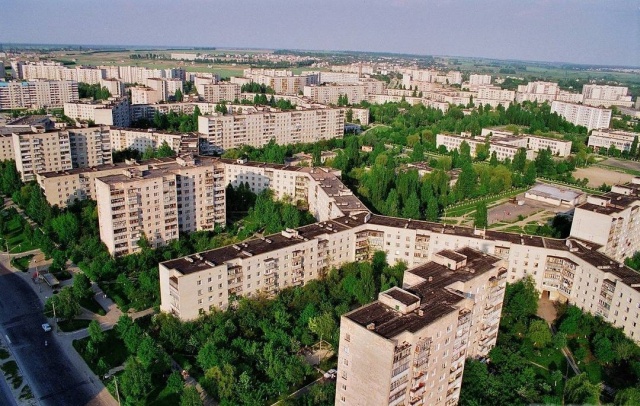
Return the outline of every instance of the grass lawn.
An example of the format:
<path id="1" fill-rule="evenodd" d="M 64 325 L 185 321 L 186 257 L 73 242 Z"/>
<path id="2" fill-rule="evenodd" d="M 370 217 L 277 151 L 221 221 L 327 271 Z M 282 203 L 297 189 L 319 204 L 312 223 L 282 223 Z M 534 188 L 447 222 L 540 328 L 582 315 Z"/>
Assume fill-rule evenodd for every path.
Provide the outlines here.
<path id="1" fill-rule="evenodd" d="M 19 388 L 22 384 L 23 380 L 19 372 L 17 364 L 15 361 L 6 361 L 0 368 L 4 373 L 8 381 L 13 387 L 15 389 Z"/>
<path id="2" fill-rule="evenodd" d="M 5 232 L 0 243 L 3 249 L 6 249 L 8 244 L 9 252 L 14 253 L 19 253 L 31 250 L 37 248 L 32 242 L 33 241 L 24 237 L 24 221 L 18 214 L 14 214 L 7 222 Z"/>
<path id="3" fill-rule="evenodd" d="M 520 188 L 498 196 L 491 196 L 484 198 L 480 198 L 475 201 L 467 203 L 463 203 L 462 205 L 450 208 L 445 209 L 446 217 L 455 217 L 460 216 L 474 212 L 478 203 L 485 202 L 489 206 L 493 203 L 503 200 L 508 199 L 519 194 L 523 192 L 527 188 Z"/>
<path id="4" fill-rule="evenodd" d="M 96 355 L 92 357 L 87 354 L 86 350 L 89 339 L 88 337 L 83 339 L 74 341 L 73 346 L 83 358 L 89 367 L 100 376 L 103 375 L 103 371 L 98 371 L 97 365 L 101 358 L 109 369 L 122 365 L 125 361 L 128 355 L 128 353 L 123 341 L 118 336 L 114 329 L 105 331 L 105 340 L 96 346 Z"/>
<path id="5" fill-rule="evenodd" d="M 30 254 L 25 256 L 12 258 L 11 263 L 11 265 L 20 270 L 24 272 L 28 270 L 31 259 L 35 256 L 32 254 Z"/>
<path id="6" fill-rule="evenodd" d="M 79 303 L 84 308 L 94 313 L 104 316 L 106 313 L 105 311 L 98 303 L 93 297 L 91 297 L 87 299 L 81 299 Z"/>
<path id="7" fill-rule="evenodd" d="M 67 332 L 79 330 L 88 327 L 90 320 L 78 319 L 72 320 L 66 320 L 58 322 L 59 329 L 63 331 Z"/>

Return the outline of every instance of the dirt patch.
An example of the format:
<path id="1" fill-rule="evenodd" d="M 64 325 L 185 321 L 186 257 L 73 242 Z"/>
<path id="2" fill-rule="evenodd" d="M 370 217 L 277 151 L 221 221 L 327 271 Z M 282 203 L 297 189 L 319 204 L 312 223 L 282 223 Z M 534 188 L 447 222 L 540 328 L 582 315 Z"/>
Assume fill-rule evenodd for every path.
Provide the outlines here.
<path id="1" fill-rule="evenodd" d="M 632 175 L 615 171 L 597 167 L 590 167 L 586 168 L 578 168 L 574 173 L 574 177 L 578 179 L 586 178 L 590 181 L 586 184 L 590 187 L 598 187 L 605 183 L 609 185 L 625 183 L 631 181 L 634 176 Z"/>

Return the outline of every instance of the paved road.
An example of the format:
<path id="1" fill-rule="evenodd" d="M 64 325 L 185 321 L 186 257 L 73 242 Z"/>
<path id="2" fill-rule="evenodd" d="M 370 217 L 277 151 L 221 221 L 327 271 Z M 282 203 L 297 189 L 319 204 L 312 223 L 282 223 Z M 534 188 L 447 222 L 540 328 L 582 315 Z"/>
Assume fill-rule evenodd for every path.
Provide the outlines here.
<path id="1" fill-rule="evenodd" d="M 42 313 L 42 302 L 23 278 L 0 265 L 0 332 L 12 342 L 9 346 L 36 398 L 42 405 L 55 406 L 98 404 L 95 398 L 95 389 L 91 378 L 79 372 L 65 354 L 56 336 L 51 332 L 45 333 L 41 326 L 46 320 Z M 44 346 L 47 339 L 48 345 Z"/>

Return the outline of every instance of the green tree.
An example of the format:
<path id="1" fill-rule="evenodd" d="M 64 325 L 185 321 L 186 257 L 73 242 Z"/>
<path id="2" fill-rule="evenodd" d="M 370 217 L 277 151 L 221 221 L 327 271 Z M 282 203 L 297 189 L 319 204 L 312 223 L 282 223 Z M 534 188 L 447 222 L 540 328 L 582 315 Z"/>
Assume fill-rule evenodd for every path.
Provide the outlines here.
<path id="1" fill-rule="evenodd" d="M 80 312 L 80 307 L 71 287 L 64 287 L 58 294 L 50 297 L 45 304 L 45 310 L 49 315 L 53 316 L 53 309 L 55 306 L 55 311 L 56 317 L 68 320 L 75 318 Z"/>
<path id="2" fill-rule="evenodd" d="M 51 225 L 53 229 L 58 236 L 60 242 L 66 246 L 70 245 L 76 241 L 79 234 L 80 229 L 80 225 L 78 220 L 73 213 L 68 212 L 56 217 L 52 220 Z"/>
<path id="3" fill-rule="evenodd" d="M 345 122 L 350 123 L 352 123 L 353 119 L 353 110 L 350 108 L 348 108 L 345 113 Z"/>
<path id="4" fill-rule="evenodd" d="M 325 312 L 320 315 L 310 319 L 308 324 L 308 328 L 322 340 L 330 340 L 333 336 L 337 329 L 336 323 L 331 313 L 329 312 Z"/>
<path id="5" fill-rule="evenodd" d="M 552 334 L 548 326 L 545 321 L 541 320 L 533 320 L 529 327 L 528 335 L 533 343 L 534 347 L 539 348 L 543 348 L 550 344 L 552 340 Z"/>
<path id="6" fill-rule="evenodd" d="M 178 102 L 182 102 L 183 100 L 183 92 L 179 89 L 178 88 L 175 92 L 174 96 L 176 101 Z"/>
<path id="7" fill-rule="evenodd" d="M 405 218 L 416 219 L 420 219 L 421 215 L 420 214 L 420 201 L 418 197 L 415 191 L 410 194 L 408 199 L 405 202 L 404 207 L 401 215 Z"/>
<path id="8" fill-rule="evenodd" d="M 94 293 L 91 287 L 91 282 L 87 276 L 83 273 L 79 273 L 74 276 L 73 285 L 72 286 L 74 296 L 79 300 L 82 299 L 90 299 Z"/>
<path id="9" fill-rule="evenodd" d="M 476 210 L 474 216 L 474 227 L 480 228 L 484 228 L 488 226 L 488 211 L 486 202 L 481 202 L 476 205 Z"/>
<path id="10" fill-rule="evenodd" d="M 119 381 L 119 386 L 124 396 L 129 400 L 141 402 L 145 400 L 147 395 L 152 389 L 152 378 L 151 373 L 142 366 L 134 357 L 130 357 L 125 364 L 125 368 Z"/>
<path id="11" fill-rule="evenodd" d="M 617 392 L 615 397 L 614 404 L 616 406 L 635 406 L 640 405 L 640 388 L 628 388 Z"/>
<path id="12" fill-rule="evenodd" d="M 634 138 L 631 144 L 629 152 L 629 156 L 632 157 L 636 157 L 636 156 L 638 152 L 638 136 L 634 136 Z"/>
<path id="13" fill-rule="evenodd" d="M 180 402 L 180 406 L 202 406 L 203 402 L 197 389 L 193 386 L 185 386 L 183 389 L 181 398 Z"/>
<path id="14" fill-rule="evenodd" d="M 583 404 L 600 404 L 599 400 L 601 388 L 600 385 L 591 383 L 586 373 L 582 373 L 569 379 L 568 379 L 565 386 L 565 398 L 568 403 Z"/>
<path id="15" fill-rule="evenodd" d="M 530 318 L 536 315 L 538 306 L 538 294 L 533 279 L 529 276 L 515 283 L 508 285 L 505 294 L 503 312 L 505 324 L 514 324 L 520 322 L 525 322 Z"/>
<path id="16" fill-rule="evenodd" d="M 98 321 L 94 320 L 92 320 L 89 324 L 88 328 L 88 332 L 90 339 L 92 342 L 97 344 L 103 342 L 105 338 L 105 335 Z"/>
<path id="17" fill-rule="evenodd" d="M 184 385 L 183 379 L 178 371 L 173 371 L 169 376 L 167 380 L 166 386 L 166 390 L 171 393 L 178 394 L 182 392 Z"/>
<path id="18" fill-rule="evenodd" d="M 208 369 L 205 373 L 205 381 L 207 388 L 212 390 L 212 393 L 216 394 L 218 398 L 222 399 L 231 400 L 234 394 L 234 387 L 236 383 L 235 375 L 236 375 L 234 367 L 230 363 L 225 363 L 221 366 L 214 366 Z"/>
<path id="19" fill-rule="evenodd" d="M 176 155 L 175 151 L 168 145 L 167 141 L 164 141 L 158 149 L 155 155 L 160 158 L 165 157 L 172 157 Z"/>

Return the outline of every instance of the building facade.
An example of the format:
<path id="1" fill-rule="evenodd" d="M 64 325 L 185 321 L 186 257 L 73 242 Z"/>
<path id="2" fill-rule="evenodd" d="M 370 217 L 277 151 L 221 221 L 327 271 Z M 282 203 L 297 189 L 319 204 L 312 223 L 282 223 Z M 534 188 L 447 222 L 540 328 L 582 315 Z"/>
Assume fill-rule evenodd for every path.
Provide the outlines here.
<path id="1" fill-rule="evenodd" d="M 589 130 L 595 129 L 608 128 L 610 123 L 612 112 L 610 109 L 605 109 L 558 101 L 553 101 L 551 104 L 551 112 L 558 114 L 568 121 L 576 125 L 580 125 L 585 127 Z"/>

